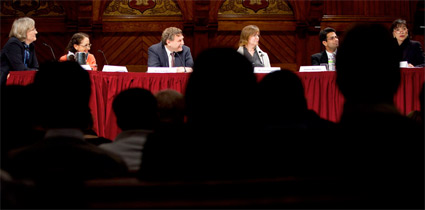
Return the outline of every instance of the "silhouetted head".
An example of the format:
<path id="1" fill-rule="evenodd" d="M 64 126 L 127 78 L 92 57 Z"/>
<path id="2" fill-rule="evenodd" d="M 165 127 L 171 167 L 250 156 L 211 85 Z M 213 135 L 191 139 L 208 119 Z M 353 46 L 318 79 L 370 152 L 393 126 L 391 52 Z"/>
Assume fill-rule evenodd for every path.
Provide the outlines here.
<path id="1" fill-rule="evenodd" d="M 199 125 L 205 123 L 209 124 L 220 123 L 220 125 L 227 126 L 235 122 L 248 122 L 252 117 L 250 115 L 254 109 L 254 105 L 256 93 L 256 80 L 251 63 L 242 55 L 233 49 L 229 48 L 210 48 L 200 53 L 197 57 L 194 64 L 193 71 L 188 81 L 185 95 L 187 111 L 188 123 L 198 124 Z"/>
<path id="2" fill-rule="evenodd" d="M 89 102 L 91 91 L 91 83 L 88 72 L 81 68 L 80 64 L 73 62 L 49 62 L 41 65 L 39 71 L 36 73 L 33 85 L 36 99 L 34 106 L 38 107 L 37 113 L 44 126 L 48 128 L 75 128 L 86 129 L 91 126 L 92 120 L 89 106 Z"/>
<path id="3" fill-rule="evenodd" d="M 185 103 L 183 94 L 175 90 L 169 89 L 165 89 L 167 90 L 162 90 L 156 93 L 155 95 L 158 105 L 158 112 L 160 120 L 160 121 L 168 123 L 183 123 L 184 121 L 184 111 Z"/>
<path id="4" fill-rule="evenodd" d="M 157 102 L 155 98 L 152 93 L 148 90 L 140 88 L 132 88 L 124 91 L 117 95 L 113 102 L 113 109 L 115 113 L 117 119 L 117 123 L 119 127 L 123 130 L 144 129 L 152 129 L 156 126 L 158 118 L 157 111 Z"/>
<path id="5" fill-rule="evenodd" d="M 419 96 L 420 102 L 420 109 L 423 115 L 425 112 L 425 103 L 424 99 L 425 89 L 425 81 L 422 86 L 422 88 Z M 421 116 L 424 117 L 425 119 L 425 116 Z"/>
<path id="6" fill-rule="evenodd" d="M 345 98 L 347 103 L 364 103 L 368 104 L 383 103 L 393 103 L 393 96 L 396 92 L 400 83 L 400 73 L 398 56 L 396 46 L 393 42 L 391 34 L 384 26 L 377 24 L 367 24 L 356 26 L 347 31 L 343 42 L 338 49 L 336 62 L 337 84 Z"/>
<path id="7" fill-rule="evenodd" d="M 266 116 L 263 117 L 269 118 L 270 121 L 277 120 L 275 121 L 291 119 L 295 118 L 300 117 L 307 111 L 307 103 L 304 94 L 304 88 L 300 79 L 295 73 L 289 70 L 282 70 L 280 71 L 275 71 L 268 74 L 260 81 L 259 86 L 259 95 L 262 106 L 262 112 L 263 110 Z"/>

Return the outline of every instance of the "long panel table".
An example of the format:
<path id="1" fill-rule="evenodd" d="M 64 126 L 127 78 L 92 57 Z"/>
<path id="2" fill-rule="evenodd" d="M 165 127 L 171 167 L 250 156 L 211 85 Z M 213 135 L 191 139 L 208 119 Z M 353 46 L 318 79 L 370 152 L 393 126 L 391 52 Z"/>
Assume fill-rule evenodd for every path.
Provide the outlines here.
<path id="1" fill-rule="evenodd" d="M 110 72 L 99 72 L 89 71 L 92 84 L 92 93 L 90 101 L 90 106 L 94 121 L 94 131 L 101 137 L 112 139 L 121 131 L 117 126 L 115 115 L 112 110 L 112 103 L 114 98 L 122 91 L 127 89 L 136 87 L 148 89 L 153 93 L 166 89 L 173 89 L 178 91 L 184 93 L 190 73 L 150 73 L 130 72 L 126 73 Z M 336 84 L 336 76 L 335 72 L 297 72 L 304 85 L 308 108 L 317 112 L 322 118 L 337 122 L 342 112 L 344 99 Z M 411 110 L 420 110 L 419 95 L 424 79 L 425 68 L 406 69 L 402 69 L 401 84 L 394 98 L 394 101 L 397 107 L 402 114 L 408 114 Z M 26 85 L 32 83 L 36 72 L 34 71 L 12 71 L 6 85 Z M 257 74 L 258 81 L 260 80 L 267 74 Z M 221 73 L 225 78 L 225 73 Z"/>

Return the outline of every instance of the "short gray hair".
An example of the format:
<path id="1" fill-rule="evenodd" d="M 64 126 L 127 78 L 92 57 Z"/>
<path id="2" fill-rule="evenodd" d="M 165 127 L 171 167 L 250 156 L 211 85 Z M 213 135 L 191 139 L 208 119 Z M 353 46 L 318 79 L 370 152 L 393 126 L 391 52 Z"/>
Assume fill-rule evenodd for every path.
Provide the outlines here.
<path id="1" fill-rule="evenodd" d="M 167 28 L 163 31 L 161 40 L 163 44 L 163 45 L 167 45 L 166 41 L 169 40 L 171 41 L 174 40 L 174 36 L 177 35 L 182 34 L 182 30 L 178 28 L 174 27 L 170 27 L 168 28 Z"/>
<path id="2" fill-rule="evenodd" d="M 26 17 L 21 17 L 23 18 L 16 19 L 13 23 L 11 30 L 9 34 L 9 37 L 15 37 L 21 41 L 22 43 L 27 38 L 27 34 L 28 30 L 30 30 L 35 27 L 35 22 L 32 18 Z"/>

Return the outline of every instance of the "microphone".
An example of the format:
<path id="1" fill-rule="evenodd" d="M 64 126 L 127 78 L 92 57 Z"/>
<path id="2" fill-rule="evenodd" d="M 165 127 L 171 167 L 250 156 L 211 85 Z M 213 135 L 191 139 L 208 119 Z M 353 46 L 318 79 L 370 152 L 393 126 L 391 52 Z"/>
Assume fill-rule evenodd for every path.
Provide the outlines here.
<path id="1" fill-rule="evenodd" d="M 173 51 L 174 54 L 178 54 L 176 55 L 178 56 L 180 60 L 183 65 L 184 69 L 184 72 L 186 72 L 185 64 L 184 64 L 182 59 L 176 51 Z"/>
<path id="2" fill-rule="evenodd" d="M 103 51 L 99 49 L 98 52 L 102 53 L 105 61 L 107 65 L 109 65 L 105 55 Z"/>
<path id="3" fill-rule="evenodd" d="M 50 48 L 51 52 L 53 56 L 53 59 L 56 60 L 56 59 L 55 55 L 51 46 L 45 43 L 42 44 Z"/>
<path id="4" fill-rule="evenodd" d="M 260 55 L 260 60 L 264 66 L 264 58 L 263 57 L 264 55 L 261 50 L 258 51 Z"/>

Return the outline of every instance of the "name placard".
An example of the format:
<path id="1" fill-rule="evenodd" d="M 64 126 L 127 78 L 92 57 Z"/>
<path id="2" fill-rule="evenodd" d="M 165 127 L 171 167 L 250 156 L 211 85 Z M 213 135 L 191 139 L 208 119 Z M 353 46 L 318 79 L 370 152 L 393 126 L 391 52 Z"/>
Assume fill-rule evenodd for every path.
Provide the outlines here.
<path id="1" fill-rule="evenodd" d="M 318 72 L 327 71 L 326 68 L 326 66 L 300 66 L 299 72 Z"/>
<path id="2" fill-rule="evenodd" d="M 92 70 L 92 69 L 89 65 L 85 64 L 86 65 L 79 65 L 85 70 Z"/>
<path id="3" fill-rule="evenodd" d="M 281 70 L 281 68 L 279 67 L 254 67 L 254 73 L 269 73 L 273 71 Z"/>
<path id="4" fill-rule="evenodd" d="M 105 72 L 128 72 L 127 68 L 125 67 L 127 66 L 120 66 L 108 65 L 104 65 L 102 71 Z"/>
<path id="5" fill-rule="evenodd" d="M 147 69 L 147 73 L 177 73 L 177 67 L 171 67 L 173 68 L 167 67 L 148 67 Z"/>

